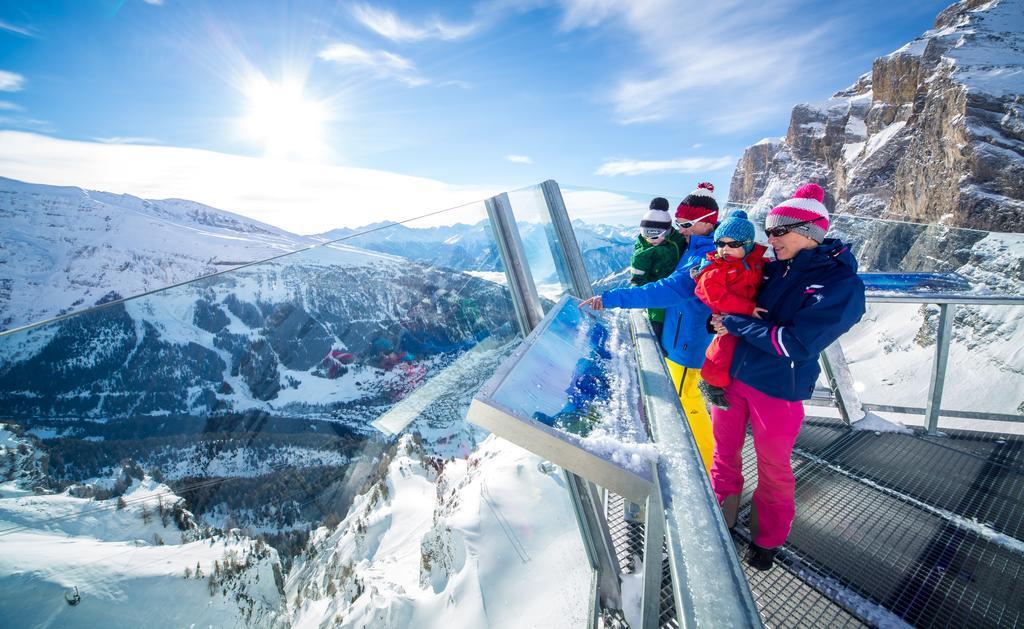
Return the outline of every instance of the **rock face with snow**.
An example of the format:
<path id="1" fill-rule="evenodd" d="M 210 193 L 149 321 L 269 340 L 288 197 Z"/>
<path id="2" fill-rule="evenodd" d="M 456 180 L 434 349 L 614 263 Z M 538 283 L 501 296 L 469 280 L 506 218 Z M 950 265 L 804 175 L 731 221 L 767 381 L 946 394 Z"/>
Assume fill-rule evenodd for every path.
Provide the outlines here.
<path id="1" fill-rule="evenodd" d="M 0 330 L 44 320 L 63 313 L 92 306 L 114 292 L 121 296 L 131 296 L 312 245 L 314 241 L 262 223 L 194 202 L 177 199 L 153 201 L 130 196 L 65 187 L 30 184 L 0 177 L 0 294 Z"/>
<path id="2" fill-rule="evenodd" d="M 729 201 L 754 204 L 763 209 L 784 199 L 802 182 L 817 181 L 831 194 L 825 201 L 834 212 L 1003 232 L 1024 232 L 1024 0 L 963 0 L 939 14 L 934 29 L 895 52 L 874 62 L 871 72 L 824 103 L 796 105 L 784 140 L 768 140 L 747 149 L 733 176 Z"/>

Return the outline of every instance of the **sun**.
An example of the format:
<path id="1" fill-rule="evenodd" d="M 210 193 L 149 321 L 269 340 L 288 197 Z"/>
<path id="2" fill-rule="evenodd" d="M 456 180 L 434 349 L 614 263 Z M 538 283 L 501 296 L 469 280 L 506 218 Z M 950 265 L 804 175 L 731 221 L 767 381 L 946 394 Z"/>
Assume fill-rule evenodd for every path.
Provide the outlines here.
<path id="1" fill-rule="evenodd" d="M 324 136 L 328 113 L 325 104 L 305 98 L 302 84 L 294 81 L 272 82 L 262 77 L 250 82 L 244 92 L 248 103 L 247 112 L 242 121 L 243 132 L 249 140 L 263 147 L 267 157 L 312 159 L 322 156 L 327 148 Z"/>

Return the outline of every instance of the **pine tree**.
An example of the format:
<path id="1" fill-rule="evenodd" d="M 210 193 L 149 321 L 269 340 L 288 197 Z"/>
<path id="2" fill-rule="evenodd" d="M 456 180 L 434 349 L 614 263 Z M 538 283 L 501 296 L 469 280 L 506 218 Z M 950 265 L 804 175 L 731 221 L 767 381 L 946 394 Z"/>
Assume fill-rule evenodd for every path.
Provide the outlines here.
<path id="1" fill-rule="evenodd" d="M 204 576 L 201 569 L 199 561 L 197 561 L 196 567 L 194 572 L 197 579 L 200 579 L 204 577 Z"/>
<path id="2" fill-rule="evenodd" d="M 150 512 L 145 504 L 142 504 L 141 517 L 145 524 L 150 524 L 152 517 Z"/>
<path id="3" fill-rule="evenodd" d="M 116 503 L 116 509 L 119 510 L 123 510 L 125 509 L 127 505 L 125 500 L 123 496 L 119 496 Z"/>

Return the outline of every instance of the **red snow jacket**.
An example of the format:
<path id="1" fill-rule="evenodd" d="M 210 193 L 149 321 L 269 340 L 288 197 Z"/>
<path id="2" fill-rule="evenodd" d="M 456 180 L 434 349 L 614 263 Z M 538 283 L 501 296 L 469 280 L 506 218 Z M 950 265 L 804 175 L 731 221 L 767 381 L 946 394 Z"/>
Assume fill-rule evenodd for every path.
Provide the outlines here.
<path id="1" fill-rule="evenodd" d="M 755 244 L 753 250 L 743 258 L 719 257 L 716 252 L 707 254 L 708 262 L 697 275 L 695 293 L 699 299 L 711 309 L 714 314 L 728 314 L 751 315 L 756 305 L 756 299 L 764 274 L 764 264 L 768 261 L 763 257 L 766 249 L 762 244 Z"/>

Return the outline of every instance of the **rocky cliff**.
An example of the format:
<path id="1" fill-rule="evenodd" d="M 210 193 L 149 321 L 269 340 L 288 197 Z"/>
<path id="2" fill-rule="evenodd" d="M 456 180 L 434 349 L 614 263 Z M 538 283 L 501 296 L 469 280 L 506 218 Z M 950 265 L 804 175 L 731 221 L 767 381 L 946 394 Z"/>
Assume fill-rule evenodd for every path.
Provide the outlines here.
<path id="1" fill-rule="evenodd" d="M 830 194 L 825 201 L 833 212 L 1004 232 L 1024 232 L 1024 0 L 962 0 L 943 11 L 936 20 L 935 28 L 891 54 L 875 60 L 872 69 L 849 87 L 822 103 L 795 105 L 785 138 L 768 138 L 746 150 L 733 175 L 729 200 L 763 209 L 788 197 L 799 184 L 811 180 L 822 184 Z"/>

